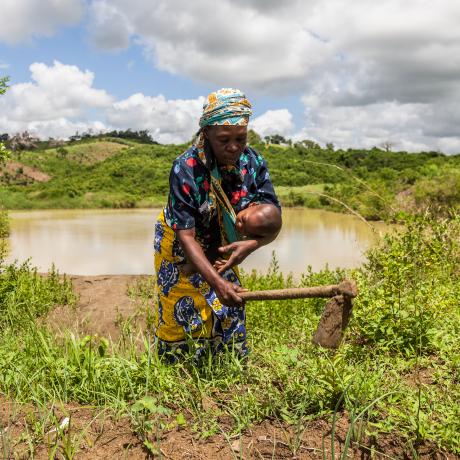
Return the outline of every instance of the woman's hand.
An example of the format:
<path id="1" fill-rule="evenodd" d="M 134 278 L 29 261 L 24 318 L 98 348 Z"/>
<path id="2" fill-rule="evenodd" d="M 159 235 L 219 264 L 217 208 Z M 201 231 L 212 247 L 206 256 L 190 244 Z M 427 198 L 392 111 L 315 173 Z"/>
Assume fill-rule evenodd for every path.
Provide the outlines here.
<path id="1" fill-rule="evenodd" d="M 210 286 L 214 288 L 219 299 L 223 304 L 231 306 L 241 306 L 243 301 L 237 293 L 245 291 L 242 287 L 225 280 L 216 270 L 208 260 L 201 246 L 195 239 L 195 228 L 190 229 L 178 230 L 176 233 L 189 263 L 181 268 L 187 272 L 192 271 L 197 271 L 203 276 Z"/>
<path id="2" fill-rule="evenodd" d="M 217 296 L 222 304 L 229 306 L 236 307 L 242 306 L 243 300 L 237 293 L 246 292 L 247 290 L 236 284 L 234 284 L 222 278 L 221 277 L 219 282 L 213 286 L 215 290 Z"/>
<path id="3" fill-rule="evenodd" d="M 243 261 L 255 250 L 259 247 L 259 242 L 254 239 L 249 239 L 247 240 L 237 241 L 230 244 L 226 246 L 221 247 L 218 249 L 221 254 L 231 253 L 227 261 L 223 259 L 218 259 L 215 264 L 218 273 L 223 273 L 228 269 L 234 266 L 239 264 Z M 222 264 L 222 260 L 225 262 Z"/>

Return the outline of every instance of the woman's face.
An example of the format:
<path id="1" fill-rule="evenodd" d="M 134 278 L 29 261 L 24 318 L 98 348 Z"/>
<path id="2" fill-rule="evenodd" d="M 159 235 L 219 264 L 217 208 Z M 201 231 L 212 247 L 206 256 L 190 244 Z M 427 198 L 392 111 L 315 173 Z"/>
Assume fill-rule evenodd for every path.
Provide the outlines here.
<path id="1" fill-rule="evenodd" d="M 204 132 L 219 165 L 222 166 L 234 165 L 239 158 L 246 146 L 247 140 L 247 126 L 225 125 L 219 126 L 211 126 L 205 127 Z"/>

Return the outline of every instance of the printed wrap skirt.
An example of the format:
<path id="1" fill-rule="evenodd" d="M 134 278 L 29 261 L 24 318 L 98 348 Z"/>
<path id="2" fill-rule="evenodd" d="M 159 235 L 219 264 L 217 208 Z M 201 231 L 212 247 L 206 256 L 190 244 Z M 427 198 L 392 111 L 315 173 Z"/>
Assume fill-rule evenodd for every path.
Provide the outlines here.
<path id="1" fill-rule="evenodd" d="M 192 344 L 194 356 L 198 358 L 209 349 L 213 352 L 218 352 L 227 346 L 237 351 L 239 355 L 247 354 L 246 341 L 245 307 L 232 307 L 221 304 L 214 290 L 198 272 L 186 276 L 182 270 L 183 260 L 177 247 L 179 242 L 175 237 L 175 232 L 166 224 L 163 211 L 161 211 L 155 225 L 154 250 L 154 261 L 156 277 L 155 319 L 156 327 L 155 331 L 159 355 L 166 355 L 171 360 L 175 360 L 180 353 L 190 353 Z M 223 278 L 233 283 L 240 285 L 238 269 L 235 267 L 222 274 Z"/>

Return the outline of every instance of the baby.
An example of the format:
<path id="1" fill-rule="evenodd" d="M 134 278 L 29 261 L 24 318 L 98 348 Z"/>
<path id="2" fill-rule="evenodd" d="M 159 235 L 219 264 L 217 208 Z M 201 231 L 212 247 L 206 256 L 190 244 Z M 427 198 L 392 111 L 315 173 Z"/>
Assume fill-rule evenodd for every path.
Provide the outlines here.
<path id="1" fill-rule="evenodd" d="M 271 204 L 254 204 L 237 213 L 235 225 L 236 229 L 243 239 L 250 239 L 255 238 L 259 239 L 268 238 L 270 241 L 274 239 L 281 229 L 281 214 L 278 208 Z M 217 271 L 225 264 L 226 260 L 218 256 L 213 250 L 214 256 L 206 255 Z M 181 266 L 182 271 L 187 277 L 195 271 L 190 263 L 186 263 Z"/>
<path id="2" fill-rule="evenodd" d="M 262 238 L 277 234 L 281 228 L 281 215 L 279 210 L 276 206 L 269 204 L 254 204 L 239 212 L 236 218 L 236 230 L 245 238 Z"/>
<path id="3" fill-rule="evenodd" d="M 243 239 L 258 239 L 260 240 L 267 239 L 266 244 L 274 239 L 280 231 L 282 223 L 281 214 L 278 208 L 271 204 L 253 204 L 238 213 L 235 224 L 236 229 Z M 213 264 L 214 268 L 219 271 L 225 265 L 226 259 L 219 257 Z"/>

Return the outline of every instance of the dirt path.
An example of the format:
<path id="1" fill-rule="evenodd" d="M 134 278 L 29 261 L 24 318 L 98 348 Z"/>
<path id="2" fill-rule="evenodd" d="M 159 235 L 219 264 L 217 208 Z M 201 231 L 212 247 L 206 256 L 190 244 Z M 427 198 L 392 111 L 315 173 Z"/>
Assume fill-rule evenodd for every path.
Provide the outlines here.
<path id="1" fill-rule="evenodd" d="M 116 340 L 121 332 L 121 325 L 126 318 L 131 318 L 136 326 L 145 325 L 145 314 L 148 304 L 143 303 L 132 293 L 140 284 L 147 289 L 152 288 L 152 277 L 147 275 L 113 275 L 85 276 L 67 275 L 73 284 L 74 290 L 78 297 L 76 307 L 72 310 L 67 307 L 58 307 L 49 316 L 49 324 L 58 329 L 62 330 L 66 329 L 77 330 L 85 334 L 99 334 Z"/>

